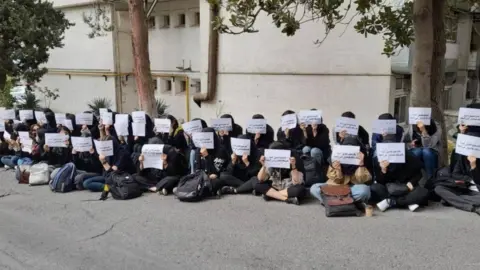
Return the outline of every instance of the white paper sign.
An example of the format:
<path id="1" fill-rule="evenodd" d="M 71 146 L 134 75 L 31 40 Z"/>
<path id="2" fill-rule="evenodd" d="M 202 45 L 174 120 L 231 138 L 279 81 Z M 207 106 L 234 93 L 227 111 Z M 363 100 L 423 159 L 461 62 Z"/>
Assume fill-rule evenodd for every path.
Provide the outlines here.
<path id="1" fill-rule="evenodd" d="M 28 140 L 30 139 L 30 135 L 29 132 L 25 131 L 19 131 L 18 134 L 19 139 L 20 137 L 20 142 L 23 142 L 24 140 Z"/>
<path id="2" fill-rule="evenodd" d="M 55 113 L 55 120 L 58 126 L 58 124 L 64 125 L 63 124 L 67 118 L 66 119 L 66 114 L 60 113 Z"/>
<path id="3" fill-rule="evenodd" d="M 113 142 L 112 140 L 102 141 L 94 140 L 96 150 L 99 155 L 102 155 L 106 157 L 115 155 L 114 154 L 113 151 Z"/>
<path id="4" fill-rule="evenodd" d="M 68 137 L 63 134 L 57 133 L 45 133 L 45 144 L 49 147 L 60 147 L 65 148 L 67 147 L 66 142 L 67 139 L 68 141 Z"/>
<path id="5" fill-rule="evenodd" d="M 200 120 L 196 120 L 188 122 L 182 124 L 182 127 L 185 133 L 191 135 L 196 132 L 201 132 L 203 128 Z"/>
<path id="6" fill-rule="evenodd" d="M 322 123 L 321 118 L 322 120 L 322 111 L 314 110 L 303 110 L 298 113 L 299 123 L 303 123 L 309 125 L 316 124 L 320 124 Z"/>
<path id="7" fill-rule="evenodd" d="M 251 143 L 249 139 L 245 139 L 233 138 L 233 137 L 229 140 L 231 140 L 231 146 L 232 150 L 235 154 L 239 156 L 243 156 L 245 154 L 250 155 L 250 150 Z"/>
<path id="8" fill-rule="evenodd" d="M 0 132 L 4 132 L 5 130 L 5 122 L 4 121 L 0 121 Z"/>
<path id="9" fill-rule="evenodd" d="M 114 125 L 114 126 L 117 136 L 128 136 L 129 134 L 128 126 L 128 122 L 124 122 L 123 121 L 119 122 L 116 122 Z"/>
<path id="10" fill-rule="evenodd" d="M 228 118 L 219 118 L 217 119 L 211 119 L 211 126 L 217 131 L 232 131 L 232 119 Z"/>
<path id="11" fill-rule="evenodd" d="M 16 118 L 15 113 L 16 112 L 12 109 L 8 110 L 6 110 L 2 111 L 2 116 L 3 120 L 12 120 Z"/>
<path id="12" fill-rule="evenodd" d="M 458 134 L 455 151 L 458 154 L 466 156 L 475 156 L 476 158 L 480 158 L 480 139 L 479 137 L 462 134 Z"/>
<path id="13" fill-rule="evenodd" d="M 100 116 L 102 124 L 105 125 L 112 125 L 113 123 L 113 117 L 111 112 L 104 112 L 103 114 L 102 112 Z"/>
<path id="14" fill-rule="evenodd" d="M 352 118 L 345 117 L 341 117 L 336 120 L 335 132 L 339 132 L 346 131 L 347 134 L 354 135 L 358 135 L 359 125 L 357 120 Z"/>
<path id="15" fill-rule="evenodd" d="M 378 119 L 374 121 L 372 129 L 372 133 L 381 134 L 396 134 L 396 127 L 397 123 L 395 119 Z"/>
<path id="16" fill-rule="evenodd" d="M 332 153 L 332 162 L 334 161 L 338 161 L 342 164 L 353 165 L 359 165 L 359 158 L 360 148 L 359 146 L 343 145 L 334 145 Z"/>
<path id="17" fill-rule="evenodd" d="M 11 140 L 11 134 L 9 132 L 5 131 L 4 130 L 3 137 L 4 139 L 8 141 L 9 140 Z"/>
<path id="18" fill-rule="evenodd" d="M 283 132 L 286 129 L 292 129 L 296 127 L 297 125 L 297 118 L 296 114 L 288 114 L 281 117 L 281 127 Z"/>
<path id="19" fill-rule="evenodd" d="M 142 148 L 142 154 L 144 158 L 143 165 L 144 168 L 153 168 L 162 170 L 163 168 L 163 161 L 161 158 L 163 151 L 164 145 L 160 144 L 144 144 Z"/>
<path id="20" fill-rule="evenodd" d="M 129 119 L 129 115 L 127 114 L 116 114 L 115 117 L 115 123 L 126 123 L 128 127 Z"/>
<path id="21" fill-rule="evenodd" d="M 25 140 L 21 140 L 21 145 L 23 153 L 24 152 L 31 153 L 32 151 L 33 140 L 31 139 L 27 139 Z"/>
<path id="22" fill-rule="evenodd" d="M 132 113 L 132 119 L 134 123 L 146 123 L 146 115 L 144 111 L 135 111 L 133 112 Z"/>
<path id="23" fill-rule="evenodd" d="M 19 113 L 19 117 L 21 121 L 34 119 L 34 115 L 33 110 L 20 110 Z"/>
<path id="24" fill-rule="evenodd" d="M 74 127 L 73 128 L 72 120 L 70 119 L 65 119 L 62 125 L 66 127 L 71 131 L 73 131 Z"/>
<path id="25" fill-rule="evenodd" d="M 192 140 L 195 146 L 198 148 L 214 149 L 214 133 L 212 132 L 196 132 L 192 134 Z"/>
<path id="26" fill-rule="evenodd" d="M 77 126 L 78 125 L 92 125 L 93 123 L 93 114 L 89 113 L 77 113 L 75 117 Z"/>
<path id="27" fill-rule="evenodd" d="M 171 124 L 171 120 L 167 118 L 161 118 L 163 119 L 156 118 L 155 120 L 154 118 L 155 131 L 158 133 L 170 133 Z"/>
<path id="28" fill-rule="evenodd" d="M 431 119 L 432 109 L 430 108 L 414 107 L 410 107 L 409 110 L 409 124 L 411 125 L 415 125 L 420 121 L 426 126 L 430 125 Z"/>
<path id="29" fill-rule="evenodd" d="M 86 152 L 91 151 L 89 150 L 93 148 L 92 142 L 92 138 L 90 137 L 71 137 L 71 138 L 73 149 L 79 152 Z"/>
<path id="30" fill-rule="evenodd" d="M 264 158 L 265 156 L 265 166 L 268 168 L 285 168 L 289 169 L 290 167 L 290 162 L 291 152 L 292 151 L 288 150 L 287 150 L 265 149 Z"/>
<path id="31" fill-rule="evenodd" d="M 15 124 L 21 124 L 22 122 L 22 121 L 14 119 L 13 122 Z"/>
<path id="32" fill-rule="evenodd" d="M 38 122 L 39 121 L 43 123 L 46 123 L 47 121 L 46 117 L 45 116 L 44 112 L 40 111 L 36 111 L 34 112 L 35 116 L 35 118 Z"/>
<path id="33" fill-rule="evenodd" d="M 100 115 L 104 113 L 108 113 L 108 109 L 106 108 L 101 108 L 100 107 L 99 112 Z"/>
<path id="34" fill-rule="evenodd" d="M 248 122 L 247 127 L 247 131 L 250 133 L 255 134 L 257 133 L 262 134 L 266 134 L 267 130 L 267 120 L 265 119 L 250 119 Z"/>
<path id="35" fill-rule="evenodd" d="M 133 122 L 132 125 L 132 130 L 133 136 L 145 137 L 145 123 L 141 123 Z"/>
<path id="36" fill-rule="evenodd" d="M 468 108 L 460 108 L 459 111 L 458 120 L 458 124 L 460 124 L 470 126 L 480 126 L 480 109 Z"/>
<path id="37" fill-rule="evenodd" d="M 377 143 L 377 147 L 376 148 L 378 160 L 379 162 L 383 161 L 387 161 L 390 163 L 405 163 L 405 143 Z"/>

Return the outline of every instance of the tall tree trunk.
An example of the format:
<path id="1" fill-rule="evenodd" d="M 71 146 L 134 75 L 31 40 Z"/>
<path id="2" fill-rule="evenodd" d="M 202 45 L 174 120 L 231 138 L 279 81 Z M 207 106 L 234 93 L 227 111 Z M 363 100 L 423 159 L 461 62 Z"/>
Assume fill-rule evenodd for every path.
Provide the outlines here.
<path id="1" fill-rule="evenodd" d="M 445 123 L 445 117 L 444 112 L 445 106 L 443 98 L 445 83 L 445 61 L 446 45 L 445 26 L 444 21 L 446 9 L 446 0 L 433 0 L 433 35 L 434 45 L 431 72 L 431 87 L 432 113 L 435 120 L 440 123 L 442 131 L 441 142 L 442 140 L 440 155 L 440 166 L 448 165 L 448 152 L 447 131 Z"/>
<path id="2" fill-rule="evenodd" d="M 152 86 L 152 78 L 150 66 L 148 38 L 148 32 L 144 7 L 144 2 L 141 0 L 128 0 L 129 10 L 129 14 L 131 22 L 132 32 L 132 43 L 134 59 L 134 70 L 135 78 L 139 101 L 140 108 L 153 117 L 157 117 L 155 96 Z"/>

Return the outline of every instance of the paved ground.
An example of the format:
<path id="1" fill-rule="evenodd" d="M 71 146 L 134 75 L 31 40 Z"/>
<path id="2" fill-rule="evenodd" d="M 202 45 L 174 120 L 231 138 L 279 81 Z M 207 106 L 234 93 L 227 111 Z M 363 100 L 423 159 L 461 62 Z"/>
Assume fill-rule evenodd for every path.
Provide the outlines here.
<path id="1" fill-rule="evenodd" d="M 86 192 L 75 192 L 67 194 L 54 194 L 46 186 L 32 187 L 16 184 L 12 172 L 0 172 L 0 269 L 84 269 L 88 270 L 101 269 L 169 269 L 394 269 L 480 269 L 480 246 L 478 238 L 480 234 L 480 216 L 436 205 L 418 213 L 396 210 L 377 214 L 372 218 L 325 218 L 322 206 L 313 201 L 301 206 L 288 205 L 278 202 L 266 202 L 251 195 L 226 197 L 220 200 L 213 200 L 191 204 L 179 202 L 172 197 L 163 197 L 151 194 L 132 201 L 85 201 L 98 198 L 98 194 Z"/>

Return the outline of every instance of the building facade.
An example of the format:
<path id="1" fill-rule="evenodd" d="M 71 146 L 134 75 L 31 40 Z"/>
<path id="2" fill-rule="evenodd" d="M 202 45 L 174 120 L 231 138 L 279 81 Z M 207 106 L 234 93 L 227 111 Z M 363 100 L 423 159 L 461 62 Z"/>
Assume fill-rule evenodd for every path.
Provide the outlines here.
<path id="1" fill-rule="evenodd" d="M 197 105 L 192 101 L 193 94 L 207 92 L 208 82 L 208 52 L 210 29 L 210 8 L 207 1 L 184 0 L 158 1 L 148 22 L 151 66 L 157 98 L 163 99 L 169 106 L 169 113 L 186 120 L 197 117 L 209 120 L 225 113 L 233 114 L 237 123 L 244 125 L 253 114 L 262 113 L 274 128 L 279 127 L 281 114 L 287 109 L 296 110 L 316 108 L 323 111 L 325 122 L 330 128 L 343 111 L 353 111 L 362 125 L 369 128 L 378 115 L 385 112 L 394 113 L 401 123 L 405 121 L 408 108 L 408 98 L 410 87 L 411 62 L 414 52 L 406 47 L 391 59 L 381 54 L 384 45 L 381 37 L 372 36 L 367 38 L 355 32 L 352 27 L 345 29 L 340 25 L 319 47 L 313 41 L 323 38 L 323 26 L 317 23 L 307 23 L 292 37 L 286 37 L 271 22 L 271 18 L 260 17 L 257 22 L 258 34 L 220 35 L 218 46 L 218 78 L 215 100 Z M 95 97 L 106 97 L 112 101 L 114 110 L 128 112 L 138 108 L 134 79 L 129 16 L 126 3 L 99 4 L 115 28 L 91 39 L 87 36 L 92 30 L 84 21 L 82 17 L 95 15 L 97 1 L 81 0 L 53 0 L 55 7 L 61 9 L 75 25 L 65 35 L 65 48 L 52 50 L 48 64 L 49 72 L 42 80 L 40 85 L 60 89 L 60 98 L 51 104 L 53 110 L 74 112 L 87 110 L 87 103 Z M 471 48 L 473 18 L 469 14 L 467 19 L 463 18 L 457 30 L 460 39 L 450 42 L 447 49 L 448 71 L 457 78 L 458 69 L 464 71 L 472 59 Z M 467 97 L 466 81 L 454 79 L 448 89 L 449 107 L 465 104 L 466 99 L 454 98 L 452 93 L 463 91 L 462 96 Z M 475 55 L 475 71 L 478 62 Z M 468 48 L 468 52 L 460 51 Z"/>

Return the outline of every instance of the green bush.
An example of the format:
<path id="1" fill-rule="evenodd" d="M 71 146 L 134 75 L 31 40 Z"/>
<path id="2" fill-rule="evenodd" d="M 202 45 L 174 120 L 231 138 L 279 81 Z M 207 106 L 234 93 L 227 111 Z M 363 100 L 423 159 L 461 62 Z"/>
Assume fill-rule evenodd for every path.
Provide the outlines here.
<path id="1" fill-rule="evenodd" d="M 22 103 L 21 103 L 17 105 L 19 109 L 28 109 L 37 110 L 41 109 L 40 102 L 41 102 L 36 96 L 33 92 L 28 91 L 23 97 Z"/>
<path id="2" fill-rule="evenodd" d="M 14 99 L 10 93 L 11 88 L 13 87 L 13 83 L 11 77 L 7 78 L 7 81 L 5 86 L 4 89 L 0 89 L 0 107 L 4 107 L 8 109 L 10 109 L 14 107 Z"/>
<path id="3" fill-rule="evenodd" d="M 99 109 L 103 108 L 107 109 L 111 109 L 112 103 L 108 98 L 94 98 L 88 105 L 89 109 L 93 112 L 99 114 Z"/>
<path id="4" fill-rule="evenodd" d="M 166 116 L 169 105 L 166 104 L 165 100 L 158 98 L 156 100 L 156 105 L 157 113 L 158 117 Z"/>

